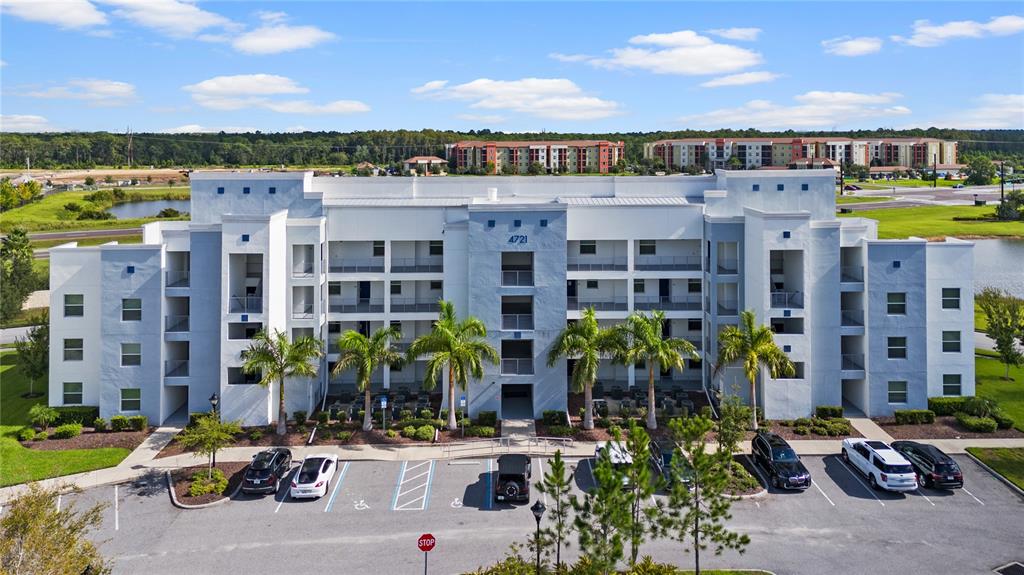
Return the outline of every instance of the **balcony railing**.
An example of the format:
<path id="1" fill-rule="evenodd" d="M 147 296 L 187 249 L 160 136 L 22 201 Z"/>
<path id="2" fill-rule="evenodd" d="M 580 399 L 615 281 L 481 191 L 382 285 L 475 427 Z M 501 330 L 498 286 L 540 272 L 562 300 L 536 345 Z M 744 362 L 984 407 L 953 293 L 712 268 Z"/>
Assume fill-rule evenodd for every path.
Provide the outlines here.
<path id="1" fill-rule="evenodd" d="M 301 262 L 293 265 L 292 273 L 292 277 L 303 278 L 313 277 L 314 273 L 314 264 L 311 262 Z"/>
<path id="2" fill-rule="evenodd" d="M 502 330 L 534 330 L 534 319 L 532 314 L 502 314 Z"/>
<path id="3" fill-rule="evenodd" d="M 645 255 L 643 256 L 637 256 L 634 266 L 636 270 L 649 271 L 668 271 L 672 270 L 693 271 L 699 271 L 701 268 L 701 260 L 700 256 L 653 256 Z"/>
<path id="4" fill-rule="evenodd" d="M 514 359 L 501 359 L 501 373 L 504 375 L 534 375 L 534 363 L 532 358 L 516 358 Z"/>
<path id="5" fill-rule="evenodd" d="M 771 308 L 792 308 L 803 309 L 803 294 L 800 292 L 791 292 L 777 291 L 771 293 Z"/>
<path id="6" fill-rule="evenodd" d="M 567 271 L 625 271 L 627 268 L 627 258 L 607 258 L 585 257 L 583 258 L 568 258 L 567 263 Z"/>
<path id="7" fill-rule="evenodd" d="M 384 310 L 383 300 L 374 299 L 374 300 L 353 300 L 331 299 L 329 302 L 329 311 L 332 313 L 382 313 Z"/>
<path id="8" fill-rule="evenodd" d="M 297 304 L 293 306 L 292 315 L 293 319 L 309 319 L 314 317 L 314 304 Z"/>
<path id="9" fill-rule="evenodd" d="M 864 354 L 860 353 L 858 354 L 842 354 L 841 359 L 841 370 L 864 370 Z"/>
<path id="10" fill-rule="evenodd" d="M 166 273 L 166 287 L 189 287 L 190 283 L 190 272 L 187 270 L 168 270 Z"/>
<path id="11" fill-rule="evenodd" d="M 417 258 L 393 258 L 391 268 L 392 273 L 415 273 L 413 272 L 439 273 L 443 272 L 443 256 L 433 256 L 435 257 Z"/>
<path id="12" fill-rule="evenodd" d="M 738 300 L 734 299 L 727 299 L 719 298 L 717 307 L 718 309 L 718 314 L 723 315 L 736 315 L 738 312 Z"/>
<path id="13" fill-rule="evenodd" d="M 738 258 L 718 258 L 717 263 L 717 271 L 721 274 L 734 274 L 738 272 Z"/>
<path id="14" fill-rule="evenodd" d="M 701 302 L 699 294 L 698 296 L 683 296 L 679 297 L 663 296 L 636 296 L 634 300 L 634 308 L 637 310 L 651 310 L 674 311 L 697 310 L 701 310 Z"/>
<path id="15" fill-rule="evenodd" d="M 592 306 L 597 311 L 627 311 L 627 302 L 626 298 L 613 298 L 605 300 L 581 300 L 576 297 L 567 297 L 567 310 L 582 310 Z"/>
<path id="16" fill-rule="evenodd" d="M 263 306 L 263 301 L 262 296 L 244 296 L 242 297 L 231 297 L 229 301 L 229 311 L 232 313 L 262 313 Z"/>
<path id="17" fill-rule="evenodd" d="M 186 332 L 190 331 L 189 320 L 189 315 L 170 315 L 165 317 L 165 332 Z"/>
<path id="18" fill-rule="evenodd" d="M 502 286 L 534 286 L 533 270 L 502 270 Z"/>
<path id="19" fill-rule="evenodd" d="M 841 282 L 863 282 L 863 266 L 841 266 Z"/>
<path id="20" fill-rule="evenodd" d="M 189 377 L 189 360 L 165 360 L 165 377 Z"/>
<path id="21" fill-rule="evenodd" d="M 384 257 L 376 257 L 374 258 L 364 259 L 346 258 L 329 261 L 329 271 L 332 273 L 353 273 L 380 272 L 384 271 Z"/>
<path id="22" fill-rule="evenodd" d="M 431 312 L 437 312 L 440 308 L 440 303 L 436 300 L 419 300 L 411 298 L 391 298 L 391 313 Z"/>
<path id="23" fill-rule="evenodd" d="M 864 324 L 864 314 L 863 310 L 841 310 L 841 325 L 847 327 L 862 327 Z"/>

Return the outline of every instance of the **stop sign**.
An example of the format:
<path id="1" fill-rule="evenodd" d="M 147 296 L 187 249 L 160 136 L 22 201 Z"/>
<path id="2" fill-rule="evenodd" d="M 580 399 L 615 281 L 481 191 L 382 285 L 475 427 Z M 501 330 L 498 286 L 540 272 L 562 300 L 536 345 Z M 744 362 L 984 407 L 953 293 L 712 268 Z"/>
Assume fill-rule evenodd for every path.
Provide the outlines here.
<path id="1" fill-rule="evenodd" d="M 427 533 L 420 536 L 417 543 L 419 550 L 425 553 L 430 551 L 434 548 L 436 541 L 432 534 Z"/>

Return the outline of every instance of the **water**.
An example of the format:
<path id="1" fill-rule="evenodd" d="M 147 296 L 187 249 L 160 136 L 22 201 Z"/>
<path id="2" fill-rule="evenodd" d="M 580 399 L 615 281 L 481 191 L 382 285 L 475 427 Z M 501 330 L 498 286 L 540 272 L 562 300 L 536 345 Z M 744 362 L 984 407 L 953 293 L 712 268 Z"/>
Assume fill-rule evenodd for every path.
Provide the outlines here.
<path id="1" fill-rule="evenodd" d="M 985 240 L 973 240 L 975 244 L 974 255 L 974 268 L 975 288 L 978 292 L 984 287 L 994 287 L 1002 289 L 1018 297 L 1024 298 L 1024 240 L 1000 239 L 989 239 Z"/>
<path id="2" fill-rule="evenodd" d="M 190 212 L 190 200 L 153 200 L 151 201 L 131 202 L 115 205 L 108 209 L 107 211 L 119 219 L 154 217 L 162 210 L 166 208 L 172 208 L 182 212 Z"/>

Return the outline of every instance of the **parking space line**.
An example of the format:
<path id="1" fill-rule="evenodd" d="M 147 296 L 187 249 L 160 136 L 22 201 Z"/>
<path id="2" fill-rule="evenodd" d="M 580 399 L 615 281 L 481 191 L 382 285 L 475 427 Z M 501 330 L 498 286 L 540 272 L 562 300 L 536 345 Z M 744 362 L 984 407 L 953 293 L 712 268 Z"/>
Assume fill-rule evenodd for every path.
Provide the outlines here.
<path id="1" fill-rule="evenodd" d="M 119 531 L 119 518 L 118 485 L 114 485 L 114 503 L 115 525 L 115 531 Z"/>
<path id="2" fill-rule="evenodd" d="M 544 476 L 543 465 L 543 459 L 539 457 L 537 458 L 538 468 L 540 473 L 539 476 L 542 482 Z M 547 494 L 543 492 L 543 496 L 545 507 L 548 503 Z"/>
<path id="3" fill-rule="evenodd" d="M 486 479 L 485 508 L 486 510 L 490 510 L 493 502 L 492 481 L 493 465 L 493 460 L 489 458 L 488 461 Z"/>
<path id="4" fill-rule="evenodd" d="M 854 478 L 880 505 L 884 507 L 885 503 L 875 494 L 873 490 L 864 483 L 860 478 L 855 471 L 850 468 L 845 462 L 840 459 L 840 463 L 842 464 L 843 468 L 847 470 Z"/>
<path id="5" fill-rule="evenodd" d="M 330 512 L 333 506 L 337 494 L 344 480 L 347 471 L 351 462 L 346 461 L 338 478 L 323 512 Z"/>
<path id="6" fill-rule="evenodd" d="M 422 508 L 425 511 L 429 505 L 432 483 L 434 475 L 434 471 L 436 466 L 434 460 L 431 460 L 430 465 L 430 473 L 428 477 L 426 491 L 424 497 L 424 502 Z"/>
<path id="7" fill-rule="evenodd" d="M 404 464 L 399 479 L 393 499 L 392 511 L 409 510 L 425 510 L 429 502 L 429 497 L 435 465 L 435 460 L 427 460 L 411 466 Z M 422 495 L 403 501 L 402 496 L 412 495 L 421 490 L 423 491 Z M 425 465 L 427 470 L 408 476 L 409 472 L 420 469 Z M 403 487 L 413 482 L 419 482 L 411 487 Z"/>
<path id="8" fill-rule="evenodd" d="M 922 497 L 927 501 L 934 507 L 935 503 L 930 500 L 922 491 L 919 487 L 918 489 L 915 490 L 916 493 Z"/>
<path id="9" fill-rule="evenodd" d="M 405 474 L 408 463 L 408 461 L 403 461 L 401 470 L 396 484 L 391 507 L 391 510 L 395 510 L 397 503 L 398 498 L 403 479 Z"/>
<path id="10" fill-rule="evenodd" d="M 835 507 L 835 504 L 822 489 L 818 486 L 817 482 L 812 479 L 811 484 L 815 486 L 817 490 L 821 493 L 832 506 Z"/>
<path id="11" fill-rule="evenodd" d="M 981 505 L 983 506 L 986 504 L 983 502 L 969 491 L 965 488 L 962 487 L 961 489 L 970 496 Z"/>

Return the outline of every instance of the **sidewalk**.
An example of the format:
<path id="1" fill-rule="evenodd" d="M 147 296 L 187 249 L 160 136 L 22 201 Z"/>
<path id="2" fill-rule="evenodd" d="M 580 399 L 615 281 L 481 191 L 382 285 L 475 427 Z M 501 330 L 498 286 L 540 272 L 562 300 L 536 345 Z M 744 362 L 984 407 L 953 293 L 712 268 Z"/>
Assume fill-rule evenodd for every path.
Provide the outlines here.
<path id="1" fill-rule="evenodd" d="M 871 419 L 864 417 L 848 417 L 853 428 L 866 438 L 864 439 L 882 441 L 888 443 L 894 442 L 894 438 L 885 431 Z"/>

